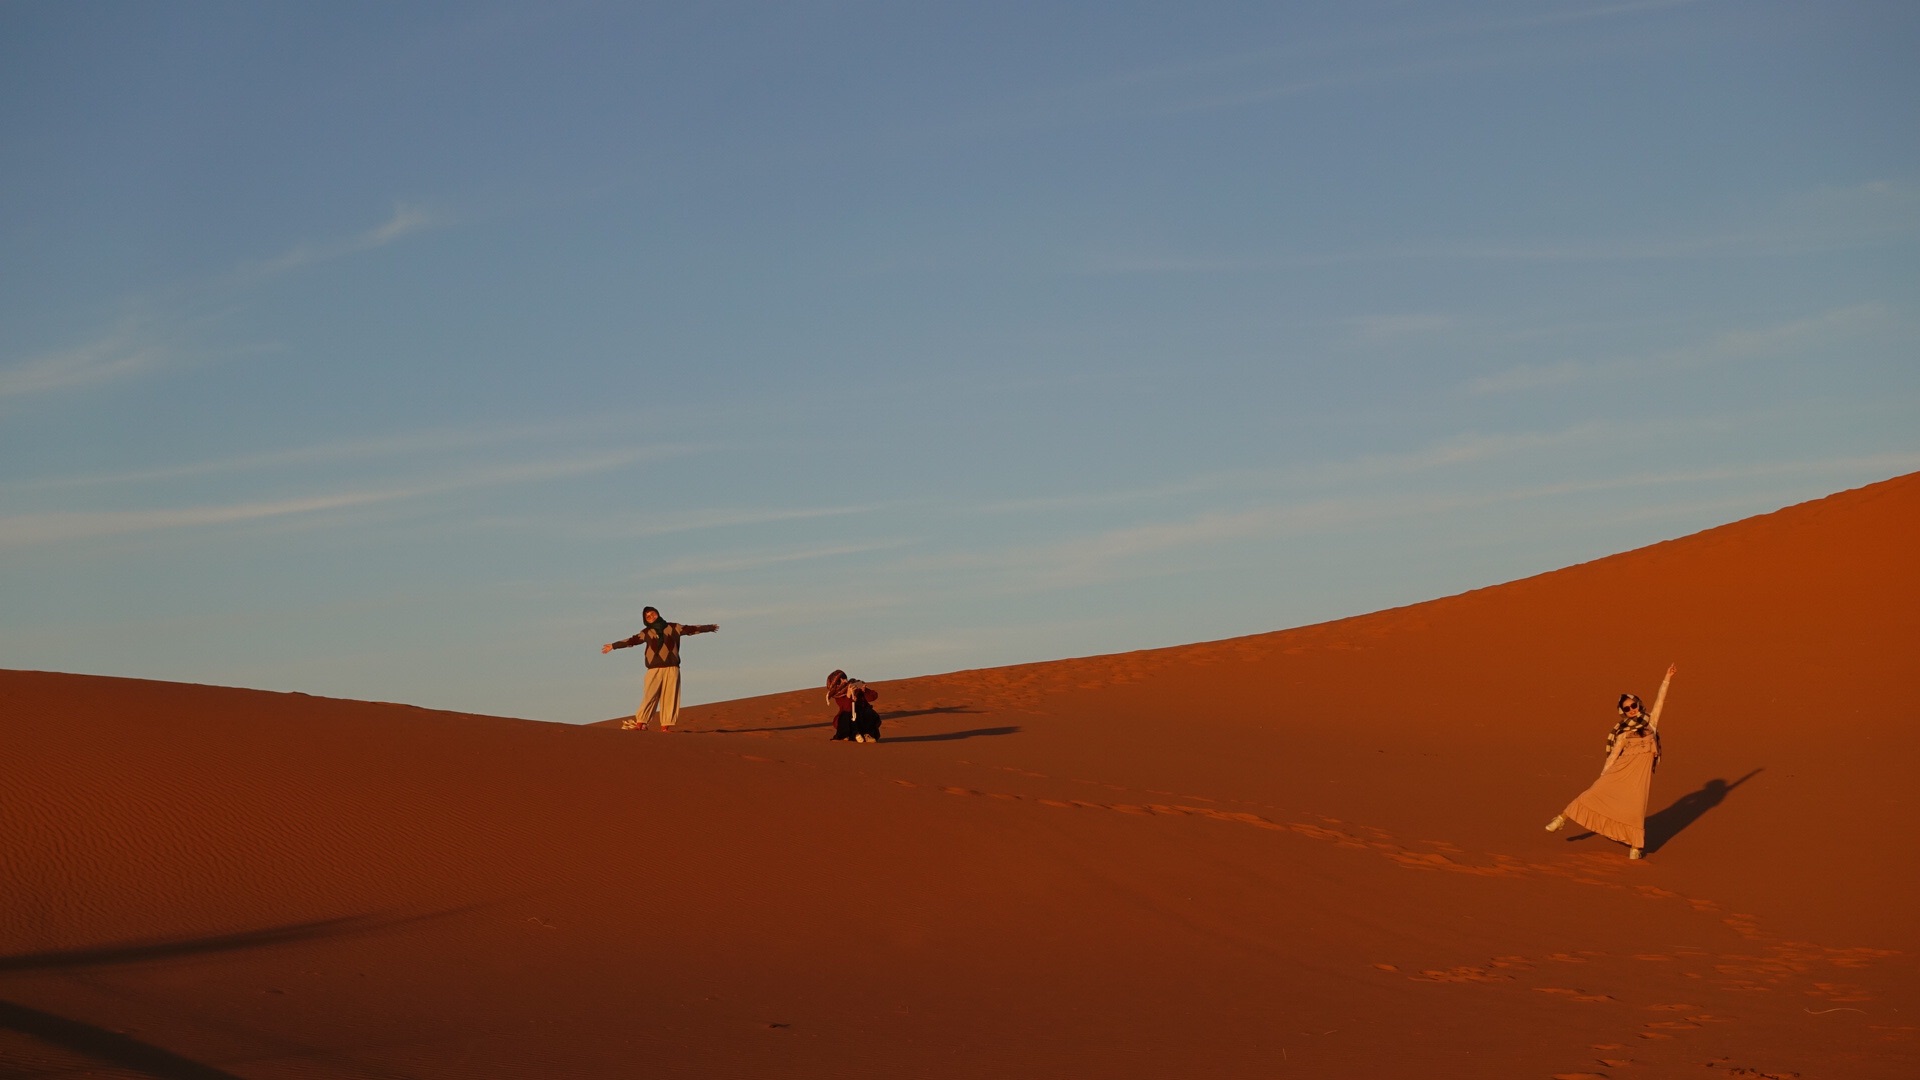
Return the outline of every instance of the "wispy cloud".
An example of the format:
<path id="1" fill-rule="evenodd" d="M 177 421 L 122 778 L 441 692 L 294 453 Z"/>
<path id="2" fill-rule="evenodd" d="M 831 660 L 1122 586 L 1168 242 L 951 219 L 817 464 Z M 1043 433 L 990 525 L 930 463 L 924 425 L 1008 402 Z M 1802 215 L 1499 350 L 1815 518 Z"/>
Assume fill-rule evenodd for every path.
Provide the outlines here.
<path id="1" fill-rule="evenodd" d="M 817 547 L 796 550 L 723 556 L 697 556 L 678 559 L 653 569 L 649 573 L 683 578 L 715 574 L 731 574 L 791 563 L 835 558 L 897 549 L 907 545 L 908 541 L 891 541 Z"/>
<path id="2" fill-rule="evenodd" d="M 1431 313 L 1405 313 L 1362 316 L 1348 320 L 1348 325 L 1353 336 L 1360 344 L 1373 346 L 1395 344 L 1409 340 L 1431 338 L 1457 328 L 1460 321 L 1456 316 Z"/>
<path id="3" fill-rule="evenodd" d="M 1920 234 L 1920 219 L 1881 217 L 1876 224 L 1807 221 L 1738 228 L 1692 236 L 1501 243 L 1463 242 L 1358 250 L 1265 255 L 1169 253 L 1085 255 L 1065 270 L 1087 276 L 1266 274 L 1344 266 L 1402 263 L 1505 263 L 1524 264 L 1711 261 L 1731 259 L 1784 258 L 1888 247 L 1910 243 Z"/>
<path id="4" fill-rule="evenodd" d="M 1854 185 L 1821 187 L 1797 193 L 1742 218 L 1690 233 L 1495 240 L 1469 239 L 1346 250 L 1277 252 L 1147 252 L 1107 251 L 1082 255 L 1063 271 L 1092 276 L 1178 276 L 1283 273 L 1332 267 L 1406 263 L 1582 264 L 1586 263 L 1689 262 L 1762 258 L 1791 258 L 1910 245 L 1920 238 L 1920 187 L 1883 179 Z"/>
<path id="5" fill-rule="evenodd" d="M 968 125 L 977 129 L 1027 129 L 1106 121 L 1121 117 L 1168 117 L 1262 105 L 1310 94 L 1550 63 L 1555 56 L 1595 48 L 1587 36 L 1534 33 L 1565 24 L 1634 19 L 1700 3 L 1704 0 L 1619 0 L 1609 3 L 1525 4 L 1526 14 L 1515 16 L 1426 17 L 1424 10 L 1410 17 L 1376 21 L 1364 31 L 1294 36 L 1269 45 L 1139 67 L 1064 85 L 1005 105 Z"/>
<path id="6" fill-rule="evenodd" d="M 1271 491 L 1283 489 L 1311 490 L 1412 477 L 1447 468 L 1486 462 L 1620 437 L 1631 427 L 1585 422 L 1555 431 L 1498 433 L 1467 432 L 1411 450 L 1271 468 L 1236 470 L 1204 474 L 1172 482 L 1108 492 L 1040 496 L 968 506 L 967 514 L 1039 514 L 1161 500 L 1226 490 Z"/>
<path id="7" fill-rule="evenodd" d="M 1865 475 L 1879 478 L 1920 469 L 1920 453 L 1892 452 L 1809 460 L 1633 473 L 1579 481 L 1518 485 L 1494 491 L 1395 491 L 1287 501 L 1227 512 L 1209 511 L 1169 520 L 1098 530 L 1049 543 L 917 557 L 904 564 L 910 571 L 982 574 L 1012 589 L 1052 589 L 1183 572 L 1214 558 L 1225 545 L 1491 509 L 1495 506 L 1602 492 L 1799 477 Z"/>
<path id="8" fill-rule="evenodd" d="M 82 345 L 37 356 L 10 367 L 0 369 L 0 399 L 91 386 L 146 372 L 160 365 L 171 356 L 170 349 L 124 328 Z"/>
<path id="9" fill-rule="evenodd" d="M 690 531 L 770 524 L 868 513 L 880 508 L 879 504 L 788 508 L 711 508 L 632 516 L 625 521 L 611 525 L 608 530 L 614 535 L 634 537 L 650 537 Z"/>
<path id="10" fill-rule="evenodd" d="M 1077 268 L 1077 272 L 1092 276 L 1165 275 L 1207 275 L 1255 271 L 1268 271 L 1278 268 L 1273 260 L 1252 257 L 1157 255 L 1114 255 L 1089 257 Z"/>
<path id="11" fill-rule="evenodd" d="M 614 469 L 643 460 L 647 451 L 623 451 L 555 461 L 511 464 L 464 472 L 411 485 L 361 489 L 223 504 L 95 511 L 41 511 L 0 516 L 0 547 L 18 547 L 114 535 L 238 524 L 421 499 L 463 490 L 558 479 Z"/>
<path id="12" fill-rule="evenodd" d="M 1319 92 L 1468 73 L 1514 62 L 1513 54 L 1503 50 L 1488 49 L 1476 55 L 1431 56 L 1359 66 L 1314 77 L 1288 78 L 1253 87 L 1223 93 L 1201 94 L 1164 104 L 1152 110 L 1152 115 L 1163 117 L 1228 110 L 1276 102 Z"/>
<path id="13" fill-rule="evenodd" d="M 1520 392 L 1562 386 L 1599 379 L 1624 377 L 1747 359 L 1826 343 L 1891 323 L 1890 313 L 1880 305 L 1864 303 L 1770 326 L 1725 331 L 1706 341 L 1640 356 L 1619 357 L 1594 361 L 1563 359 L 1540 364 L 1522 365 L 1472 381 L 1464 391 L 1473 396 Z"/>
<path id="14" fill-rule="evenodd" d="M 90 388 L 219 356 L 237 355 L 248 350 L 198 348 L 187 344 L 206 323 L 219 319 L 204 310 L 229 304 L 250 285 L 305 267 L 388 245 L 404 236 L 439 223 L 437 219 L 417 208 L 400 206 L 386 222 L 341 240 L 299 245 L 273 258 L 245 265 L 225 277 L 176 289 L 167 313 L 120 321 L 119 325 L 82 344 L 46 352 L 0 368 L 0 399 Z"/>
<path id="15" fill-rule="evenodd" d="M 351 236 L 330 241 L 299 244 L 276 256 L 243 267 L 239 274 L 242 280 L 271 277 L 301 268 L 330 261 L 385 246 L 407 235 L 438 224 L 437 220 L 423 209 L 402 204 L 396 207 L 391 217 L 384 223 Z"/>
<path id="16" fill-rule="evenodd" d="M 615 431 L 612 423 L 572 419 L 563 422 L 448 428 L 381 435 L 141 469 L 42 478 L 0 485 L 0 489 L 17 492 L 52 491 L 137 484 L 142 485 L 214 475 L 264 471 L 315 464 L 402 458 L 560 438 L 574 440 L 584 435 Z M 662 459 L 697 454 L 713 447 L 704 443 L 672 443 L 625 449 L 645 459 Z"/>
<path id="17" fill-rule="evenodd" d="M 1507 501 L 1649 487 L 1759 479 L 1778 479 L 1806 476 L 1829 476 L 1846 473 L 1864 473 L 1878 480 L 1920 469 L 1920 452 L 1889 452 L 1878 454 L 1837 456 L 1826 458 L 1634 473 L 1601 479 L 1524 487 L 1493 497 L 1498 501 Z"/>
<path id="18" fill-rule="evenodd" d="M 900 568 L 911 575 L 952 574 L 982 575 L 1006 589 L 1054 589 L 1090 584 L 1120 578 L 1139 578 L 1186 571 L 1195 559 L 1203 559 L 1227 543 L 1354 522 L 1381 512 L 1362 499 L 1342 497 L 1264 506 L 1235 511 L 1210 511 L 1168 521 L 1142 523 L 1084 533 L 1052 542 L 922 556 L 902 561 Z M 1177 560 L 1155 557 L 1178 552 Z"/>
<path id="19" fill-rule="evenodd" d="M 1635 15 L 1656 11 L 1697 5 L 1704 0 L 1623 0 L 1612 3 L 1581 3 L 1554 5 L 1542 5 L 1552 9 L 1499 21 L 1490 25 L 1504 27 L 1529 27 L 1589 21 Z"/>

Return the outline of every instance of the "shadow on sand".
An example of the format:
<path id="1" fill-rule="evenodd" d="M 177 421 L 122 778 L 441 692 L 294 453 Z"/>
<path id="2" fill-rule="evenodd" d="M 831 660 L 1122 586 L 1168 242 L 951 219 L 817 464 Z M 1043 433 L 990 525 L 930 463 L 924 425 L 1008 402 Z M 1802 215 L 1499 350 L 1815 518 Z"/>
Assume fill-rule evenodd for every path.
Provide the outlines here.
<path id="1" fill-rule="evenodd" d="M 1667 842 L 1725 799 L 1728 793 L 1745 783 L 1764 769 L 1757 768 L 1732 783 L 1720 778 L 1709 780 L 1699 789 L 1682 796 L 1669 806 L 1646 819 L 1646 853 L 1655 853 Z"/>
<path id="2" fill-rule="evenodd" d="M 977 737 L 999 736 L 1018 733 L 1021 729 L 1017 726 L 1003 726 L 933 734 L 904 736 L 883 736 L 882 743 L 906 743 L 954 741 Z"/>
<path id="3" fill-rule="evenodd" d="M 783 732 L 827 728 L 834 726 L 830 720 L 828 721 L 816 721 L 789 725 L 743 728 L 722 728 L 708 729 L 700 734 L 730 734 Z"/>
<path id="4" fill-rule="evenodd" d="M 0 974 L 117 966 L 257 948 L 370 931 L 453 913 L 440 912 L 422 916 L 400 917 L 353 916 L 186 939 L 123 942 L 85 948 L 0 956 Z M 243 1080 L 236 1075 L 114 1030 L 0 999 L 0 1032 L 15 1032 L 124 1071 L 165 1080 Z"/>
<path id="5" fill-rule="evenodd" d="M 894 719 L 919 716 L 932 715 L 977 714 L 983 711 L 968 705 L 956 705 L 954 706 L 940 706 L 908 711 L 882 711 L 882 719 Z"/>
<path id="6" fill-rule="evenodd" d="M 767 733 L 829 728 L 833 726 L 831 719 L 779 726 L 740 728 L 717 728 L 705 733 L 722 734 Z M 967 705 L 942 706 L 898 712 L 882 711 L 881 715 L 883 720 L 932 715 L 976 714 L 982 711 Z M 902 741 L 900 738 L 887 741 Z"/>
<path id="7" fill-rule="evenodd" d="M 5 1001 L 0 1001 L 0 1031 L 16 1032 L 121 1070 L 165 1080 L 243 1080 L 234 1074 L 196 1061 L 121 1033 Z"/>

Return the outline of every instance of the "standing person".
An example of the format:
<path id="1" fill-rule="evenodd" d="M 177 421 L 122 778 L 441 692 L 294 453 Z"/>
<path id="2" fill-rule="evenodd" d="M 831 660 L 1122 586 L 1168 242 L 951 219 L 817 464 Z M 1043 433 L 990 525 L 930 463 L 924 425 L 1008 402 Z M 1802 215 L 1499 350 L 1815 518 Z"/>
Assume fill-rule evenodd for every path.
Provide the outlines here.
<path id="1" fill-rule="evenodd" d="M 836 709 L 832 741 L 879 742 L 879 716 L 870 703 L 878 698 L 878 692 L 863 682 L 848 677 L 844 671 L 836 670 L 828 676 L 826 701 Z"/>
<path id="2" fill-rule="evenodd" d="M 646 672 L 643 697 L 634 717 L 622 722 L 622 730 L 648 731 L 650 721 L 657 713 L 662 733 L 673 731 L 679 706 L 679 644 L 682 637 L 718 631 L 718 624 L 686 625 L 664 621 L 656 608 L 649 606 L 643 609 L 644 629 L 628 639 L 602 645 L 603 655 L 617 649 L 644 644 Z"/>
<path id="3" fill-rule="evenodd" d="M 1630 846 L 1629 858 L 1642 859 L 1645 845 L 1645 821 L 1651 782 L 1661 751 L 1658 724 L 1670 682 L 1677 670 L 1677 663 L 1668 668 L 1650 713 L 1646 712 L 1639 696 L 1624 692 L 1617 703 L 1621 717 L 1608 736 L 1606 759 L 1600 777 L 1546 826 L 1547 831 L 1557 831 L 1570 820 L 1584 828 Z"/>

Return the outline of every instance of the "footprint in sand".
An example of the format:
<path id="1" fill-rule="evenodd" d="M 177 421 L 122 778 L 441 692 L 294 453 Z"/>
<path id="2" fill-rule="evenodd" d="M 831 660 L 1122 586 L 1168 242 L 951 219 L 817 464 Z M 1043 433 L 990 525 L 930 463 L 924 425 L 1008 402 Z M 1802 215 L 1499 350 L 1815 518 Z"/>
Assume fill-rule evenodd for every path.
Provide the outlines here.
<path id="1" fill-rule="evenodd" d="M 1533 987 L 1534 992 L 1562 996 L 1569 1000 L 1588 1003 L 1611 1002 L 1616 1000 L 1609 995 L 1601 994 L 1594 994 L 1579 989 L 1555 987 Z"/>
<path id="2" fill-rule="evenodd" d="M 1423 970 L 1418 976 L 1408 976 L 1413 981 L 1438 982 L 1450 983 L 1511 981 L 1513 976 L 1490 971 L 1484 968 L 1469 966 L 1460 966 L 1446 970 L 1432 969 Z"/>
<path id="3" fill-rule="evenodd" d="M 1898 951 L 1872 948 L 1861 948 L 1839 949 L 1830 948 L 1826 950 L 1828 962 L 1837 967 L 1850 968 L 1860 968 L 1867 967 L 1875 961 L 1898 955 Z"/>
<path id="4" fill-rule="evenodd" d="M 1821 982 L 1815 982 L 1810 990 L 1806 991 L 1806 995 L 1826 998 L 1831 1001 L 1843 1003 L 1856 1002 L 1866 1002 L 1874 999 L 1863 988 L 1856 985 Z"/>

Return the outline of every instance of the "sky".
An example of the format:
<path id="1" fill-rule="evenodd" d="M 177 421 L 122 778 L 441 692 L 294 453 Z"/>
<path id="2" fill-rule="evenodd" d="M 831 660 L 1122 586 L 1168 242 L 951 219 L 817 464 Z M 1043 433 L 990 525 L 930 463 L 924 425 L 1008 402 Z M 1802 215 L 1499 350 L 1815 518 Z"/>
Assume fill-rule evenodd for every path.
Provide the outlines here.
<path id="1" fill-rule="evenodd" d="M 872 680 L 1195 642 L 1304 625 L 1499 584 L 1920 469 L 1920 6 L 1840 0 L 1540 0 L 1203 3 L 67 3 L 0 0 L 0 666 L 235 685 L 577 723 L 630 713 L 642 679 L 638 653 L 598 650 L 639 630 L 641 606 L 723 629 L 684 648 L 687 703 L 816 686 L 836 666 Z"/>

